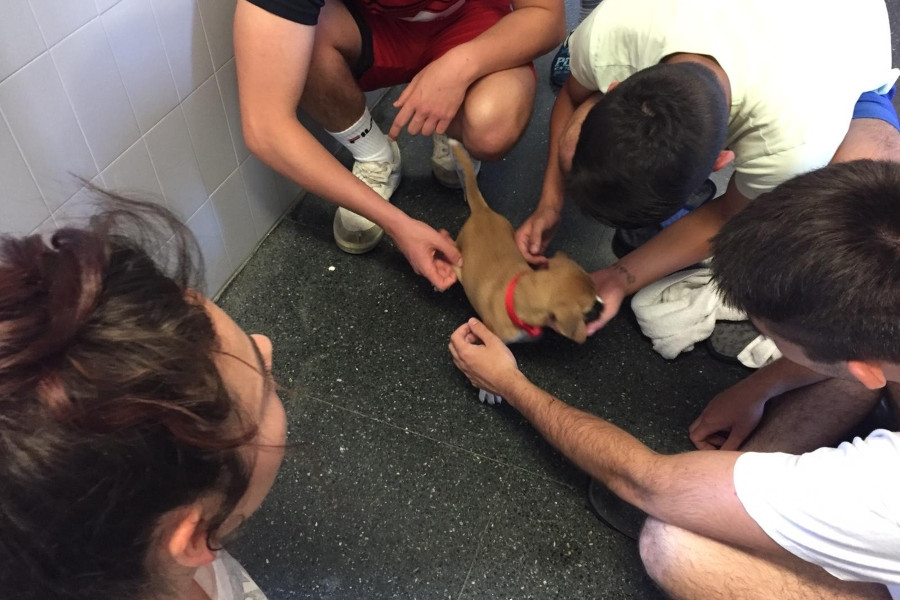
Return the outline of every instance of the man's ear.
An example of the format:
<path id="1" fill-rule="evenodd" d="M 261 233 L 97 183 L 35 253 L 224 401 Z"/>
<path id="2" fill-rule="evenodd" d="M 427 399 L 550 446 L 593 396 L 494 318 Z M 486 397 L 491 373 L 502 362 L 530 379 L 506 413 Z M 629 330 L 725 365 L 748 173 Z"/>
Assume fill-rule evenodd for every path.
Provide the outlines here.
<path id="1" fill-rule="evenodd" d="M 730 163 L 735 159 L 735 153 L 731 150 L 722 150 L 719 154 L 715 162 L 713 167 L 713 171 L 719 171 Z"/>
<path id="2" fill-rule="evenodd" d="M 180 566 L 196 568 L 212 562 L 215 558 L 215 551 L 210 549 L 207 543 L 208 535 L 203 518 L 203 510 L 199 502 L 177 511 L 173 514 L 174 525 L 170 532 L 166 545 L 170 555 Z"/>
<path id="3" fill-rule="evenodd" d="M 612 91 L 619 83 L 618 81 L 614 81 L 610 83 L 606 91 L 606 93 L 608 93 Z"/>
<path id="4" fill-rule="evenodd" d="M 851 374 L 867 388 L 873 390 L 883 388 L 886 384 L 886 377 L 881 366 L 877 362 L 871 361 L 848 361 L 848 369 Z"/>

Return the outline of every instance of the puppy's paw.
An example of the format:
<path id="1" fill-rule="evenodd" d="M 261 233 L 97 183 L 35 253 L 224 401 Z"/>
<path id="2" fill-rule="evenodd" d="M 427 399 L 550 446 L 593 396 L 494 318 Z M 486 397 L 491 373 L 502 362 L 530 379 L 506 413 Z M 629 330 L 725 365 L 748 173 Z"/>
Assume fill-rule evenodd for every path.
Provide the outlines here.
<path id="1" fill-rule="evenodd" d="M 503 402 L 503 398 L 500 396 L 489 392 L 483 389 L 479 389 L 479 399 L 482 403 L 486 403 L 492 406 L 501 404 Z"/>

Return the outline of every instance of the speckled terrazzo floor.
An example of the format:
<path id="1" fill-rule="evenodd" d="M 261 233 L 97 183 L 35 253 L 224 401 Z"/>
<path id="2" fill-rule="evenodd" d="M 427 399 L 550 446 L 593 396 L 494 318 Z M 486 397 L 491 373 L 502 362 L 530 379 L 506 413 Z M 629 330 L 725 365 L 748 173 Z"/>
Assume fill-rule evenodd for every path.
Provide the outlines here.
<path id="1" fill-rule="evenodd" d="M 446 348 L 450 333 L 472 313 L 459 287 L 440 294 L 412 273 L 401 254 L 387 239 L 371 254 L 351 257 L 335 248 L 330 230 L 334 206 L 310 196 L 272 233 L 218 302 L 248 331 L 266 333 L 274 340 L 276 377 L 286 389 L 282 394 L 288 414 L 290 450 L 271 495 L 231 549 L 272 599 L 441 598 L 555 598 L 662 599 L 642 569 L 634 542 L 602 525 L 586 505 L 587 478 L 547 445 L 513 409 L 480 405 L 474 390 L 453 366 Z M 514 348 L 522 370 L 534 381 L 571 404 L 613 421 L 662 453 L 688 449 L 687 427 L 711 396 L 748 373 L 744 368 L 715 361 L 702 345 L 671 362 L 658 357 L 625 312 L 581 347 L 549 333 L 539 342 Z M 479 181 L 485 197 L 517 226 L 537 202 L 546 152 L 546 125 L 554 95 L 547 81 L 550 55 L 538 61 L 539 91 L 532 123 L 524 139 L 504 161 L 484 165 Z M 415 217 L 455 233 L 468 213 L 460 192 L 444 189 L 432 179 L 428 162 L 431 140 L 406 137 L 400 139 L 404 160 L 404 180 L 393 202 Z M 610 230 L 568 211 L 552 248 L 564 250 L 590 270 L 611 263 Z M 375 113 L 383 121 L 394 114 L 387 101 Z M 578 13 L 570 2 L 570 20 Z"/>

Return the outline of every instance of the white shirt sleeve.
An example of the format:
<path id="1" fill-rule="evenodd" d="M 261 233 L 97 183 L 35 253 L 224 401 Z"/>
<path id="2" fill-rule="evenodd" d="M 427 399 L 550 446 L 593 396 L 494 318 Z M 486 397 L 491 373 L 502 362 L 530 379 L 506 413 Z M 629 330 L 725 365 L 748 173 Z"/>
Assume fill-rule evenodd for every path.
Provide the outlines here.
<path id="1" fill-rule="evenodd" d="M 807 142 L 786 150 L 769 154 L 764 154 L 750 158 L 738 156 L 735 161 L 735 183 L 739 192 L 747 198 L 751 200 L 766 192 L 770 191 L 782 183 L 795 176 L 827 165 L 840 141 L 831 141 L 823 142 Z"/>
<path id="2" fill-rule="evenodd" d="M 738 497 L 749 514 L 774 541 L 799 558 L 820 566 L 839 579 L 883 583 L 894 593 L 900 583 L 900 440 L 900 434 L 878 429 L 864 440 L 859 438 L 834 448 L 824 448 L 799 456 L 777 453 L 747 453 L 738 458 L 734 471 L 734 483 Z"/>

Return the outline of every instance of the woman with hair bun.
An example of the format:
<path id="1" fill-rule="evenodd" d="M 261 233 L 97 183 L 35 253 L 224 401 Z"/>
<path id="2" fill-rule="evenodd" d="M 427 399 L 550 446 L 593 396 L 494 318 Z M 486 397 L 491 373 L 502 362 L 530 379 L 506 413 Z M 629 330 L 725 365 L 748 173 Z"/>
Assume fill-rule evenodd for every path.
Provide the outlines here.
<path id="1" fill-rule="evenodd" d="M 256 600 L 265 598 L 235 560 L 219 549 L 223 540 L 258 507 L 270 489 L 283 456 L 286 417 L 270 376 L 272 345 L 265 336 L 245 334 L 224 312 L 192 288 L 194 242 L 188 231 L 162 208 L 103 194 L 107 209 L 82 228 L 62 228 L 49 237 L 0 238 L 0 597 L 11 600 Z M 162 246 L 173 257 L 165 269 L 152 259 Z"/>

